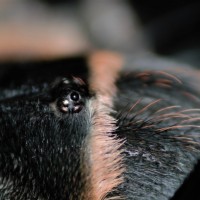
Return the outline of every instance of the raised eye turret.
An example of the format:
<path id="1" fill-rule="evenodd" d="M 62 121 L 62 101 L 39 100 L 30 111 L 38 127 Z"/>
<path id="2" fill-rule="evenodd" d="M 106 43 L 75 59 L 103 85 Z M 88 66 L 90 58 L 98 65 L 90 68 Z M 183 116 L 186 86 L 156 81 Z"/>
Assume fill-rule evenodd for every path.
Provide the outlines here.
<path id="1" fill-rule="evenodd" d="M 78 78 L 73 77 L 67 79 L 65 78 L 61 80 L 57 80 L 53 86 L 52 90 L 53 104 L 52 104 L 55 111 L 65 114 L 69 113 L 70 114 L 76 113 L 80 112 L 83 108 L 85 104 L 88 97 L 90 96 L 88 90 L 87 86 L 82 80 Z"/>
<path id="2" fill-rule="evenodd" d="M 74 91 L 70 92 L 67 96 L 63 97 L 62 96 L 59 100 L 58 98 L 57 105 L 58 109 L 62 112 L 65 113 L 69 112 L 70 113 L 76 113 L 81 111 L 84 104 L 84 103 L 80 94 L 78 91 Z"/>

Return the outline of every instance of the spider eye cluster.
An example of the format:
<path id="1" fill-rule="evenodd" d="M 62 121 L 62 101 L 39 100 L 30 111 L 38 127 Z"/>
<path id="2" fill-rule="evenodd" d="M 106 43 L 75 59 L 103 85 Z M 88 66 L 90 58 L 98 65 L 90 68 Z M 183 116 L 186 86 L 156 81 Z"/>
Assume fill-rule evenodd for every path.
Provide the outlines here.
<path id="1" fill-rule="evenodd" d="M 62 79 L 61 81 L 57 81 L 53 88 L 52 92 L 54 100 L 55 104 L 56 102 L 56 107 L 58 111 L 64 114 L 65 113 L 69 113 L 71 114 L 80 112 L 83 108 L 85 104 L 86 99 L 89 97 L 89 93 L 86 85 L 81 79 L 77 78 L 73 78 L 69 79 Z"/>
<path id="2" fill-rule="evenodd" d="M 67 96 L 63 97 L 62 97 L 57 101 L 57 105 L 60 111 L 64 113 L 76 113 L 81 111 L 83 106 L 83 103 L 82 98 L 79 92 L 77 91 L 74 91 L 70 92 Z"/>

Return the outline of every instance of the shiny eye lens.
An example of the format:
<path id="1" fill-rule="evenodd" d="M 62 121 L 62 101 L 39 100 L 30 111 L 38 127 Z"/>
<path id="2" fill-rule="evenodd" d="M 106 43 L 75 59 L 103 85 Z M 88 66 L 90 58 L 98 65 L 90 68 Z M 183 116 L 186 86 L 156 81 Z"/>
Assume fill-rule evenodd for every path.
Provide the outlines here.
<path id="1" fill-rule="evenodd" d="M 79 101 L 80 99 L 79 93 L 75 92 L 72 92 L 70 95 L 71 100 L 74 101 Z"/>

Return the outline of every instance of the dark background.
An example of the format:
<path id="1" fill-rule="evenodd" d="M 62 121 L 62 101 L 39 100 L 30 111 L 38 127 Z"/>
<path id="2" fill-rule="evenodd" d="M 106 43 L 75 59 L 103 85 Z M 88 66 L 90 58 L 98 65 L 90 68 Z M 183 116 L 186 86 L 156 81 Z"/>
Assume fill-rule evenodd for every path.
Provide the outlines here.
<path id="1" fill-rule="evenodd" d="M 127 3 L 138 16 L 140 22 L 142 26 L 144 32 L 148 39 L 152 47 L 153 51 L 160 55 L 169 56 L 173 58 L 184 61 L 188 63 L 196 65 L 200 65 L 200 28 L 200 1 L 188 0 L 161 0 L 163 1 L 152 0 L 148 1 L 144 0 L 126 0 Z M 40 0 L 52 6 L 56 6 L 60 4 L 76 4 L 82 2 L 79 0 Z"/>
<path id="2" fill-rule="evenodd" d="M 188 0 L 163 0 L 161 1 L 153 0 L 95 0 L 4 0 L 0 2 L 0 43 L 4 42 L 4 47 L 0 46 L 0 57 L 5 59 L 5 55 L 10 59 L 9 55 L 16 58 L 21 51 L 20 56 L 24 59 L 24 53 L 30 52 L 30 57 L 34 55 L 38 56 L 38 51 L 47 52 L 50 48 L 55 49 L 59 51 L 50 51 L 46 57 L 61 56 L 65 55 L 70 56 L 82 52 L 88 52 L 91 46 L 97 49 L 105 49 L 134 54 L 145 50 L 152 52 L 158 55 L 173 59 L 176 61 L 200 67 L 200 1 Z M 21 41 L 26 39 L 27 45 L 18 42 L 21 32 L 20 27 L 24 30 L 24 34 L 26 38 L 22 36 Z M 69 26 L 72 21 L 77 28 L 70 33 L 71 27 Z M 28 32 L 29 29 L 38 30 L 35 35 L 30 31 Z M 125 17 L 120 14 L 124 12 L 129 14 Z M 66 46 L 63 46 L 60 42 L 60 37 Z M 139 38 L 138 35 L 144 35 L 146 38 Z M 9 53 L 5 54 L 6 48 L 11 47 L 7 50 Z M 13 41 L 17 43 L 13 49 Z M 19 34 L 11 33 L 13 27 L 14 32 Z M 4 2 L 5 10 L 1 3 Z M 78 36 L 72 33 L 77 33 L 81 36 Z M 9 41 L 5 44 L 5 38 Z M 17 35 L 16 40 L 12 38 Z M 5 34 L 2 35 L 2 29 Z M 59 30 L 55 33 L 52 31 Z M 19 51 L 18 47 L 23 50 Z M 23 44 L 26 47 L 22 48 Z M 42 56 L 37 58 L 41 59 Z"/>

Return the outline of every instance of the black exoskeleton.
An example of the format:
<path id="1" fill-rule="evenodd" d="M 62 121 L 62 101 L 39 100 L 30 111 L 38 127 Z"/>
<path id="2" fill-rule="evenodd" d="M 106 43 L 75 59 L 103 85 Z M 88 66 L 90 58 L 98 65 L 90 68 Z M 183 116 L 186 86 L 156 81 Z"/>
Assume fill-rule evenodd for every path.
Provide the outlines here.
<path id="1" fill-rule="evenodd" d="M 83 57 L 59 61 L 13 64 L 3 64 L 0 73 L 0 200 L 83 200 L 118 199 L 137 200 L 148 199 L 163 200 L 172 198 L 176 192 L 193 169 L 199 157 L 200 145 L 199 139 L 200 129 L 200 115 L 199 108 L 200 104 L 197 71 L 191 70 L 189 76 L 187 71 L 174 70 L 134 69 L 130 71 L 121 71 L 114 82 L 116 93 L 110 98 L 108 94 L 98 90 L 94 83 L 90 81 L 92 75 Z M 104 148 L 105 143 L 109 144 Z M 102 160 L 101 156 L 106 156 Z"/>
<path id="2" fill-rule="evenodd" d="M 21 94 L 21 88 L 15 90 L 16 94 L 12 97 L 2 97 L 0 104 L 0 126 L 1 127 L 0 138 L 0 199 L 74 199 L 78 199 L 84 188 L 84 181 L 81 163 L 81 156 L 84 151 L 84 142 L 89 124 L 87 108 L 87 101 L 90 96 L 86 85 L 77 78 L 58 80 L 48 87 L 37 89 L 36 93 L 31 91 L 34 85 L 30 85 L 30 90 L 28 95 Z M 1 91 L 5 94 L 11 95 L 6 89 Z"/>

